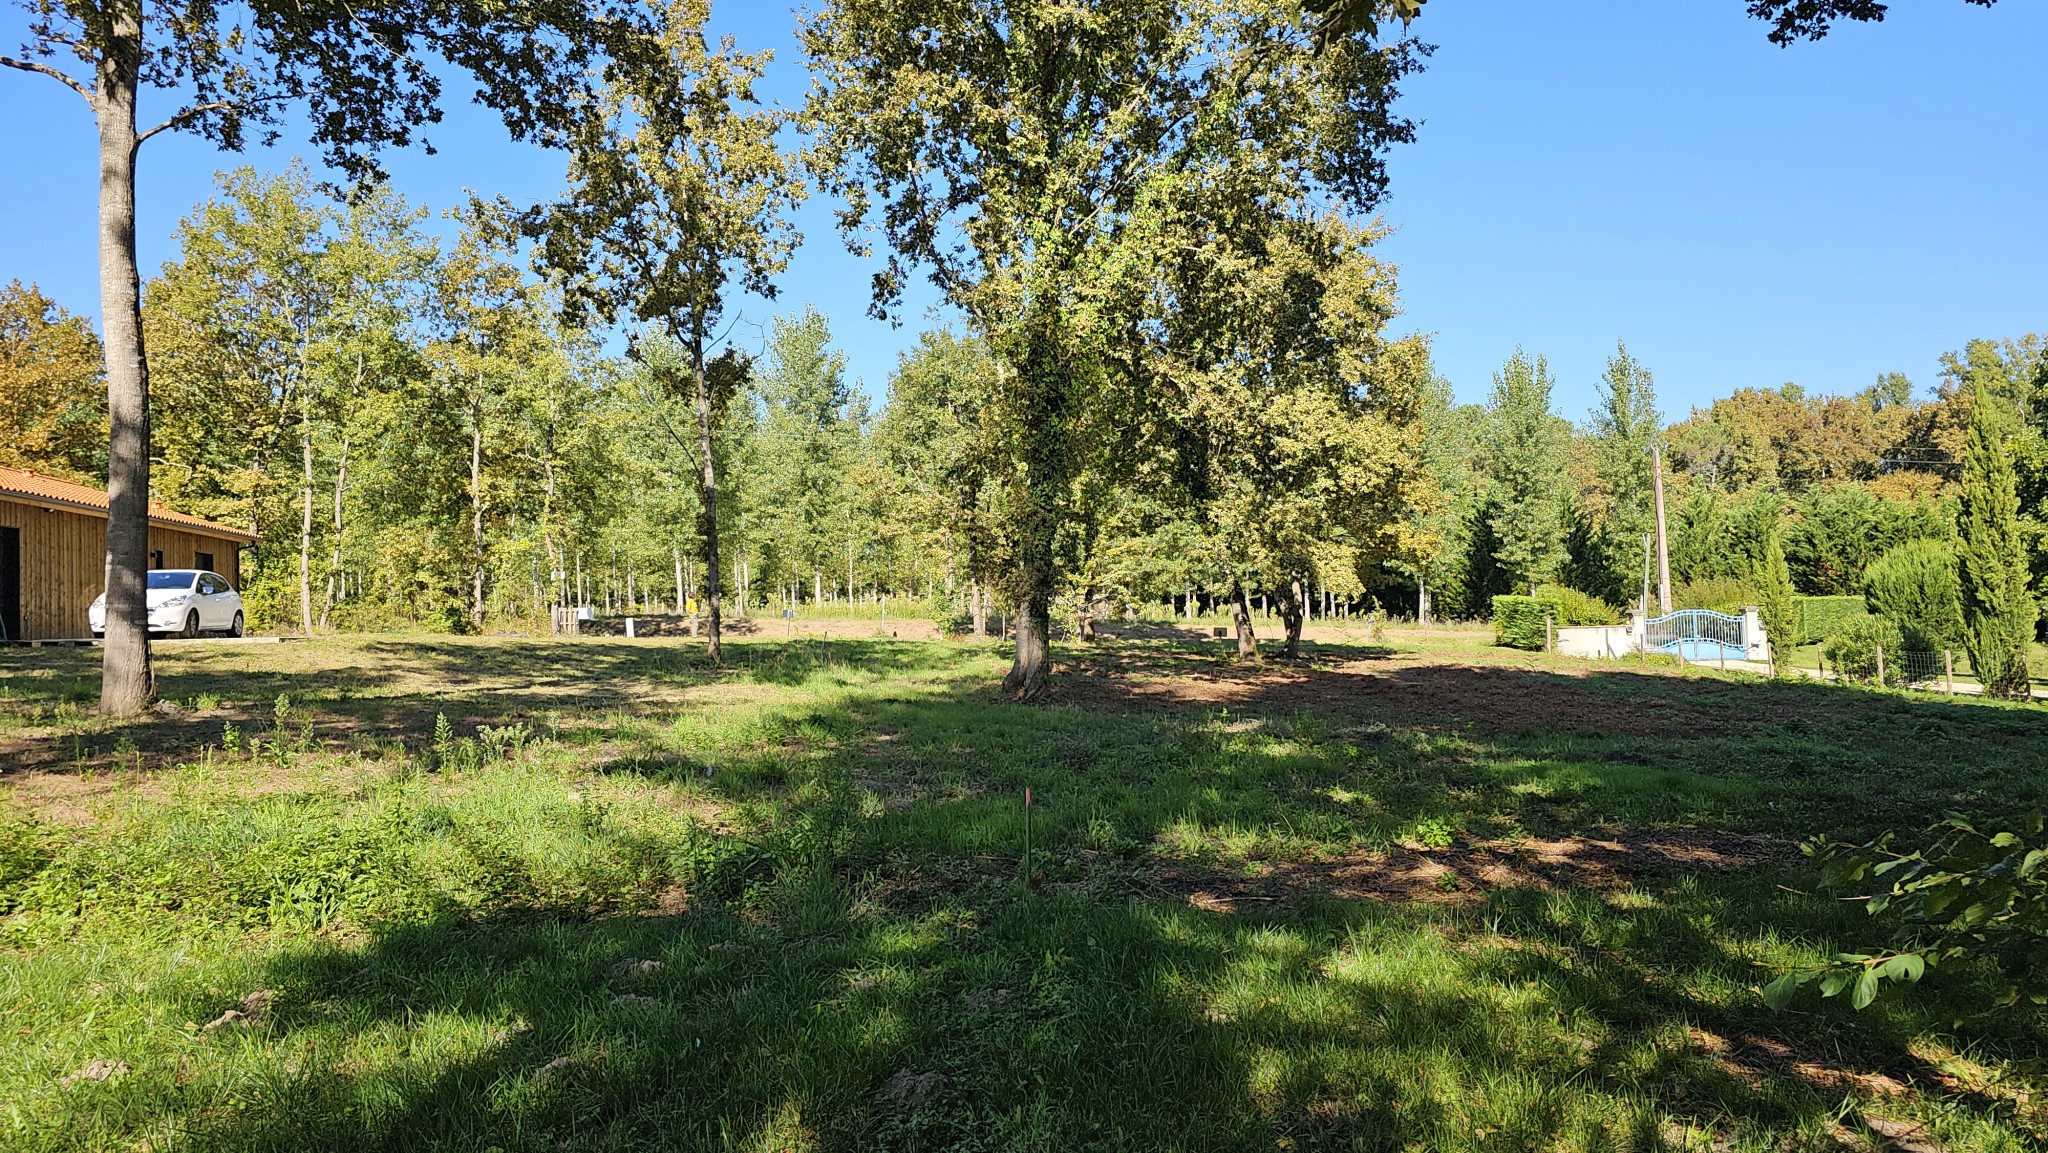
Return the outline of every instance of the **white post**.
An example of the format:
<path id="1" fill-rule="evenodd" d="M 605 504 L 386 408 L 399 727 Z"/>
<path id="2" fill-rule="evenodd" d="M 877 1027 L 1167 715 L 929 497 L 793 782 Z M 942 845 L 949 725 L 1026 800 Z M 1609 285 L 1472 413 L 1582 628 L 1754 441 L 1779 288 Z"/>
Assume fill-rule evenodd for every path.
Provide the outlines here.
<path id="1" fill-rule="evenodd" d="M 1769 639 L 1765 634 L 1760 617 L 1760 609 L 1755 606 L 1745 606 L 1743 610 L 1742 627 L 1742 638 L 1746 658 L 1751 660 L 1764 659 L 1763 651 Z"/>
<path id="2" fill-rule="evenodd" d="M 636 637 L 636 619 L 628 615 L 625 619 L 626 637 L 631 639 Z"/>

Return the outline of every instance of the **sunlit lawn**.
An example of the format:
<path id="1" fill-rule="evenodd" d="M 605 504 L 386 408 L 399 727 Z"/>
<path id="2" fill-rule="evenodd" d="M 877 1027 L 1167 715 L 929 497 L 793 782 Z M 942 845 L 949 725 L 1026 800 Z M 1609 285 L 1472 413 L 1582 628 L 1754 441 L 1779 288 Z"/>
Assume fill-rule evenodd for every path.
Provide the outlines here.
<path id="1" fill-rule="evenodd" d="M 1810 1000 L 1773 1015 L 1755 990 L 1786 966 L 1873 941 L 1860 909 L 1816 891 L 1794 848 L 1799 837 L 1918 827 L 1952 808 L 2003 816 L 2048 804 L 2048 710 L 1499 653 L 1473 632 L 1324 633 L 1305 665 L 1239 670 L 1218 643 L 1153 636 L 1064 649 L 1060 702 L 1017 707 L 992 691 L 1005 655 L 996 644 L 741 639 L 716 671 L 687 642 L 371 636 L 284 645 L 160 645 L 161 691 L 180 711 L 121 727 L 90 716 L 92 651 L 0 652 L 0 1062 L 0 1147 L 15 1149 L 1807 1149 L 1874 1148 L 2035 1149 L 2048 1137 L 2038 1016 L 1975 1017 L 1986 995 L 1963 970 L 1864 1014 Z M 1026 787 L 1035 855 L 1024 868 Z"/>

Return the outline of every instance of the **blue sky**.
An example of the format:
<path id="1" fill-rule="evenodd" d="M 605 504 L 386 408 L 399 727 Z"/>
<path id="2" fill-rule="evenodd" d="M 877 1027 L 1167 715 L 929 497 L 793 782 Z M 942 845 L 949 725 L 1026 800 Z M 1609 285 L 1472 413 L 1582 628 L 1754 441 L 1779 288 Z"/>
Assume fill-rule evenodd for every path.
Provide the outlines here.
<path id="1" fill-rule="evenodd" d="M 1953 0 L 1900 0 L 1884 25 L 1846 25 L 1821 43 L 1776 49 L 1739 0 L 1586 0 L 1568 5 L 1486 0 L 1434 0 L 1416 30 L 1440 47 L 1428 71 L 1408 84 L 1403 109 L 1422 122 L 1418 143 L 1395 151 L 1383 254 L 1400 266 L 1405 329 L 1435 333 L 1437 363 L 1463 400 L 1484 400 L 1492 371 L 1518 344 L 1551 360 L 1560 412 L 1580 419 L 1616 338 L 1654 370 L 1667 417 L 1740 387 L 1797 382 L 1814 392 L 1854 391 L 1889 370 L 1931 387 L 1939 354 L 1971 338 L 2048 330 L 2048 98 L 2038 54 L 2048 43 L 2048 5 L 2009 0 L 1988 11 Z M 0 150 L 17 168 L 0 190 L 0 278 L 35 281 L 72 311 L 97 311 L 91 122 L 79 98 L 46 79 L 0 72 Z M 829 316 L 854 373 L 878 393 L 932 297 L 920 292 L 902 328 L 865 317 L 870 265 L 845 253 L 824 200 L 814 198 L 799 215 L 806 239 L 774 302 L 744 301 L 737 339 L 752 344 L 771 313 L 813 303 Z M 492 116 L 459 104 L 467 91 L 453 84 L 449 121 L 432 134 L 440 153 L 398 152 L 388 158 L 398 188 L 413 201 L 444 209 L 470 190 L 534 200 L 560 187 L 562 158 L 509 142 Z M 175 222 L 207 194 L 214 170 L 242 163 L 278 169 L 298 151 L 289 135 L 278 147 L 225 156 L 192 137 L 159 138 L 144 148 L 138 199 L 144 272 L 171 256 Z M 776 49 L 767 95 L 794 104 L 808 85 L 784 8 L 726 0 L 717 18 L 748 46 Z M 17 42 L 20 13 L 9 5 L 0 41 Z"/>

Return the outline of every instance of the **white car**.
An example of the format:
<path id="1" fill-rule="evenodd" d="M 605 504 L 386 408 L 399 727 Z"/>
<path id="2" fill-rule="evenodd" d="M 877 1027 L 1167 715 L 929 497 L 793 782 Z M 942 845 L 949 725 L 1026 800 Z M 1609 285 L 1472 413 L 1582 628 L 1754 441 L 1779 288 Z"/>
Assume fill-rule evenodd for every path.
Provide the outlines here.
<path id="1" fill-rule="evenodd" d="M 213 572 L 201 570 L 150 570 L 146 575 L 147 629 L 154 634 L 173 634 L 190 638 L 206 631 L 220 631 L 235 638 L 244 634 L 245 620 L 241 598 L 225 578 Z M 106 599 L 104 593 L 89 606 L 89 625 L 94 637 L 103 637 L 106 625 Z"/>

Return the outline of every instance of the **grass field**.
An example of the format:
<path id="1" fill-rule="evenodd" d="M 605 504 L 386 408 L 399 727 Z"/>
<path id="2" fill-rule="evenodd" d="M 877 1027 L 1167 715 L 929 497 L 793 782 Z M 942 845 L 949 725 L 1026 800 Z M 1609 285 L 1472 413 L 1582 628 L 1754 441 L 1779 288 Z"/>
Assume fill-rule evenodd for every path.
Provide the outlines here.
<path id="1" fill-rule="evenodd" d="M 1474 632 L 1327 637 L 1302 662 L 1247 668 L 1168 628 L 1061 650 L 1059 701 L 1018 707 L 993 691 L 1007 654 L 996 644 L 778 637 L 770 623 L 712 670 L 687 640 L 512 640 L 380 635 L 272 645 L 160 645 L 161 693 L 177 710 L 124 726 L 93 718 L 93 650 L 0 651 L 0 1147 L 11 1150 L 1328 1149 L 2039 1149 L 2048 1138 L 2041 1018 L 1981 1014 L 1987 992 L 1962 968 L 1863 1013 L 1809 999 L 1772 1014 L 1756 990 L 1787 967 L 1875 941 L 1861 908 L 1816 890 L 1795 849 L 1801 837 L 1919 827 L 1952 808 L 1996 817 L 2048 806 L 2048 710 L 1647 666 L 1605 666 L 1490 650 Z"/>

